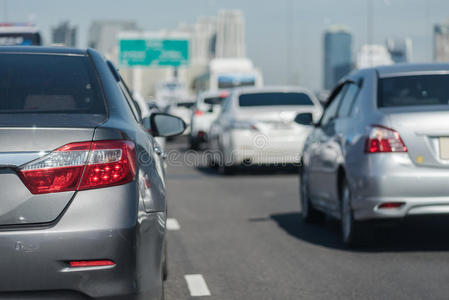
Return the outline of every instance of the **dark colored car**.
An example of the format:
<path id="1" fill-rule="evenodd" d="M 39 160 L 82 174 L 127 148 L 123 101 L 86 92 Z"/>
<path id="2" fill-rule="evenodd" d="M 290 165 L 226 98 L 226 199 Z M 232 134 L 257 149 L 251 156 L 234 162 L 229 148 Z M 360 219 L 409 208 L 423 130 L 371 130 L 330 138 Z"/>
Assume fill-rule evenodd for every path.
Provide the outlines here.
<path id="1" fill-rule="evenodd" d="M 114 67 L 95 51 L 62 48 L 2 47 L 0 53 L 0 299 L 163 299 L 166 205 L 163 160 L 161 151 L 154 151 L 154 143 L 127 88 Z M 151 124 L 154 137 L 181 134 L 186 125 L 176 117 L 155 113 L 146 123 Z"/>

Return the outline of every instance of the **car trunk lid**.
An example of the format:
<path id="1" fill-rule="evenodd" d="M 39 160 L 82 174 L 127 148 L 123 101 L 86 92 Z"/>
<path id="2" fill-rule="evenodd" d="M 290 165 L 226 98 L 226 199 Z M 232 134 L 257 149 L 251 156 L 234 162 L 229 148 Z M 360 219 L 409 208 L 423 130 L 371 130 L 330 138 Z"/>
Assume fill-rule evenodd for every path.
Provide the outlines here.
<path id="1" fill-rule="evenodd" d="M 0 226 L 9 225 L 44 223 L 48 223 L 56 219 L 61 213 L 70 201 L 75 193 L 74 191 L 42 194 L 32 194 L 22 181 L 18 174 L 19 167 L 29 162 L 37 159 L 64 145 L 74 142 L 91 141 L 94 133 L 95 128 L 73 128 L 23 127 L 0 127 L 0 168 Z"/>
<path id="2" fill-rule="evenodd" d="M 388 115 L 389 122 L 392 128 L 398 132 L 404 142 L 412 161 L 419 166 L 428 166 L 445 168 L 449 168 L 449 111 L 436 108 L 429 108 L 421 109 L 414 107 L 408 108 L 393 108 L 383 109 Z"/>

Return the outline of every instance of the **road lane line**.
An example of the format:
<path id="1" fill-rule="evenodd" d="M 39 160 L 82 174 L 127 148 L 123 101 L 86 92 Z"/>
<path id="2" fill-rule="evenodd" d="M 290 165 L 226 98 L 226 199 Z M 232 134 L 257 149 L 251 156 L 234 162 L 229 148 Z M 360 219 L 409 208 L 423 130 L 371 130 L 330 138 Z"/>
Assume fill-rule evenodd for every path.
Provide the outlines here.
<path id="1" fill-rule="evenodd" d="M 210 291 L 202 275 L 200 274 L 188 274 L 190 275 L 185 275 L 185 279 L 187 283 L 188 287 L 189 290 L 192 297 L 208 296 L 212 296 L 211 295 Z"/>
<path id="2" fill-rule="evenodd" d="M 181 228 L 179 222 L 174 218 L 167 218 L 166 226 L 167 230 L 175 231 L 180 229 Z"/>

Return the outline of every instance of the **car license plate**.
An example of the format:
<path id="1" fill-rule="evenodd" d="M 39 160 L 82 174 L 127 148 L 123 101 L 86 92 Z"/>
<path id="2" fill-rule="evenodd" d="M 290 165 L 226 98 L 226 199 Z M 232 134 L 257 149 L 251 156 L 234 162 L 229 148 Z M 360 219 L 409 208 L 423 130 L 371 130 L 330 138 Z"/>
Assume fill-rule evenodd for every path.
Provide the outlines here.
<path id="1" fill-rule="evenodd" d="M 449 137 L 440 137 L 440 158 L 443 160 L 449 160 Z"/>

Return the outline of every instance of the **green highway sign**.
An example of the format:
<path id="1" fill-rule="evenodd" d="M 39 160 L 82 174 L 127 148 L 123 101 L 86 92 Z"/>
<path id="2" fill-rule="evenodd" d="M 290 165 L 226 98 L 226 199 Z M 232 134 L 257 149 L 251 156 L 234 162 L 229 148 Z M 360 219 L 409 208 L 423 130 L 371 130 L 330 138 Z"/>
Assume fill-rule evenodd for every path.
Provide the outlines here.
<path id="1" fill-rule="evenodd" d="M 188 65 L 189 61 L 189 41 L 185 39 L 125 39 L 119 39 L 119 63 L 123 66 L 135 66 L 162 67 L 171 66 L 176 67 Z"/>

